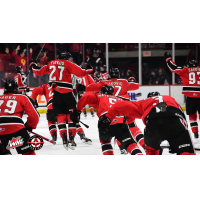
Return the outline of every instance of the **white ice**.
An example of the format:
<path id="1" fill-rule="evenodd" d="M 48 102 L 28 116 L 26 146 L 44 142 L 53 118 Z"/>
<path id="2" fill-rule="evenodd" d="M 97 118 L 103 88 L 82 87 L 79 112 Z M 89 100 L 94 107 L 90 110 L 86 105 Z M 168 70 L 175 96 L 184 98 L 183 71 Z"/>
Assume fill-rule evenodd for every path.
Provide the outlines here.
<path id="1" fill-rule="evenodd" d="M 60 136 L 58 131 L 58 138 L 56 144 L 57 145 L 54 145 L 44 140 L 44 144 L 42 148 L 42 149 L 36 151 L 37 156 L 38 155 L 102 155 L 101 147 L 98 136 L 97 124 L 98 118 L 95 112 L 95 117 L 92 117 L 90 113 L 88 113 L 86 118 L 85 118 L 82 113 L 81 118 L 81 119 L 84 123 L 89 125 L 88 129 L 81 125 L 84 130 L 86 137 L 90 138 L 92 141 L 92 145 L 89 145 L 81 142 L 80 138 L 78 135 L 75 137 L 75 141 L 77 144 L 77 146 L 75 150 L 68 149 L 68 151 L 64 148 L 62 144 L 62 140 Z M 32 131 L 35 132 L 47 138 L 52 139 L 49 132 L 46 118 L 46 114 L 41 114 L 39 123 L 37 127 L 38 128 Z M 190 125 L 189 128 L 191 135 L 195 148 L 199 148 L 200 150 L 200 139 L 194 139 L 193 133 L 191 131 Z M 144 129 L 144 125 L 141 119 L 136 119 L 136 122 L 138 126 L 142 131 L 142 133 Z M 121 155 L 118 147 L 117 144 L 114 147 L 114 140 L 112 140 L 112 144 L 114 149 L 114 154 L 117 155 Z M 168 149 L 164 149 L 163 154 L 166 155 L 176 155 L 168 153 Z M 12 149 L 11 152 L 13 155 L 17 155 L 16 149 Z M 26 121 L 27 116 L 25 115 L 24 115 L 23 119 L 25 123 Z M 167 145 L 167 141 L 163 141 L 163 145 Z M 196 151 L 196 153 L 200 155 L 200 151 Z M 141 150 L 144 154 L 144 151 L 142 147 Z M 188 121 L 188 117 L 187 115 L 187 119 Z"/>

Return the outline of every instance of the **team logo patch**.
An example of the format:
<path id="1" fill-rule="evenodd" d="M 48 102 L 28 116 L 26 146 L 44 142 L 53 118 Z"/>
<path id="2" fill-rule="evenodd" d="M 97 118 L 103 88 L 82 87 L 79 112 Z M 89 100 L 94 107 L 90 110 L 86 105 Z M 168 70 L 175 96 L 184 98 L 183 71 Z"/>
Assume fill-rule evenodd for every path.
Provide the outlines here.
<path id="1" fill-rule="evenodd" d="M 44 143 L 42 138 L 39 136 L 35 136 L 35 135 L 31 137 L 30 137 L 28 142 L 29 146 L 32 150 L 40 150 L 43 146 Z"/>
<path id="2" fill-rule="evenodd" d="M 13 137 L 11 141 L 10 140 L 6 148 L 8 150 L 9 150 L 13 148 L 15 148 L 23 145 L 24 141 L 23 142 L 23 137 L 22 139 L 20 135 L 19 137 L 15 138 Z"/>
<path id="3" fill-rule="evenodd" d="M 0 132 L 5 131 L 5 128 L 0 128 Z"/>
<path id="4" fill-rule="evenodd" d="M 114 119 L 113 122 L 116 122 L 118 120 Z"/>

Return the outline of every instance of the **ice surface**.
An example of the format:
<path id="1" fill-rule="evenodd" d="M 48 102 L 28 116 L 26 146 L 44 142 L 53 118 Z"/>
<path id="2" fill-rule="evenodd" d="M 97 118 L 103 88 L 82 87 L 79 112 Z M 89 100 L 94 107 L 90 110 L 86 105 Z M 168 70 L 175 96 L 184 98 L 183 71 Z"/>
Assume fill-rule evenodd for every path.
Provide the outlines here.
<path id="1" fill-rule="evenodd" d="M 86 118 L 85 118 L 82 113 L 81 118 L 82 121 L 90 126 L 87 130 L 81 123 L 81 125 L 84 130 L 86 137 L 90 138 L 92 141 L 92 145 L 89 145 L 84 143 L 83 144 L 78 135 L 75 137 L 75 141 L 77 144 L 77 146 L 75 150 L 68 149 L 70 150 L 66 151 L 62 144 L 62 140 L 60 136 L 58 131 L 58 138 L 56 144 L 57 145 L 54 145 L 44 140 L 44 144 L 42 148 L 35 153 L 38 155 L 102 155 L 101 146 L 99 141 L 98 134 L 97 124 L 98 118 L 95 112 L 95 117 L 92 117 L 90 113 L 89 112 Z M 40 121 L 38 125 L 37 129 L 33 130 L 33 132 L 35 132 L 41 135 L 50 139 L 51 139 L 51 137 L 48 128 L 48 124 L 46 118 L 46 114 L 41 114 L 40 117 Z M 190 126 L 189 127 L 195 148 L 200 148 L 200 139 L 194 139 Z M 136 122 L 138 126 L 142 131 L 142 133 L 144 129 L 144 125 L 141 119 L 136 119 Z M 117 155 L 121 155 L 119 149 L 117 145 L 116 144 L 114 148 L 114 140 L 112 140 L 112 144 L 114 149 L 114 154 Z M 170 154 L 168 153 L 168 149 L 164 149 L 163 154 L 166 155 L 176 155 L 174 154 Z M 15 149 L 12 149 L 11 152 L 14 155 L 18 154 L 17 153 Z M 22 120 L 26 121 L 27 116 L 25 114 Z M 167 141 L 163 141 L 163 145 L 167 145 Z M 197 154 L 200 154 L 200 151 L 196 151 Z M 142 148 L 141 147 L 142 152 L 144 152 Z M 188 117 L 187 115 L 187 119 L 188 121 Z"/>

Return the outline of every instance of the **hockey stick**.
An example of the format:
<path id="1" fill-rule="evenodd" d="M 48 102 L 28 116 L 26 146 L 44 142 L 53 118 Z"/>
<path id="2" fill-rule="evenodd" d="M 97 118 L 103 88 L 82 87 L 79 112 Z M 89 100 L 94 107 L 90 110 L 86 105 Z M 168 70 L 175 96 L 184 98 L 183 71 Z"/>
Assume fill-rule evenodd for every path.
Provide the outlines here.
<path id="1" fill-rule="evenodd" d="M 81 121 L 78 122 L 82 123 L 86 128 L 89 128 L 89 126 Z"/>
<path id="2" fill-rule="evenodd" d="M 45 43 L 44 43 L 36 57 L 35 61 L 38 61 L 36 60 L 40 57 L 39 56 L 45 45 Z M 28 76 L 31 70 L 29 70 L 26 76 L 27 76 Z M 26 77 L 26 78 L 27 78 L 28 77 Z"/>
<path id="3" fill-rule="evenodd" d="M 45 140 L 55 145 L 56 143 L 56 142 L 47 138 L 36 133 L 31 131 L 28 131 L 28 132 L 33 134 L 39 136 Z"/>

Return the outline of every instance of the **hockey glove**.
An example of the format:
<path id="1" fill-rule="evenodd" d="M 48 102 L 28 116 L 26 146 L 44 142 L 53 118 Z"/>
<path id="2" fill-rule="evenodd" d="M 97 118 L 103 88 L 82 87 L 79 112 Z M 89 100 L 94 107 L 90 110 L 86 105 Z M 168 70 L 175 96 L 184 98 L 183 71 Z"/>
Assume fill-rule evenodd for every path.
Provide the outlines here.
<path id="1" fill-rule="evenodd" d="M 73 122 L 78 123 L 80 121 L 80 117 L 81 111 L 75 110 L 70 114 L 70 118 Z"/>
<path id="2" fill-rule="evenodd" d="M 88 64 L 86 67 L 86 70 L 93 69 L 93 67 L 92 66 Z"/>
<path id="3" fill-rule="evenodd" d="M 27 130 L 32 132 L 32 128 L 27 125 L 27 121 L 24 126 L 25 126 L 26 130 Z"/>
<path id="4" fill-rule="evenodd" d="M 166 61 L 166 63 L 170 60 L 172 60 L 172 56 L 169 52 L 165 52 L 164 55 L 164 57 Z"/>
<path id="5" fill-rule="evenodd" d="M 26 88 L 26 92 L 29 92 L 30 90 L 28 85 Z"/>
<path id="6" fill-rule="evenodd" d="M 31 62 L 29 65 L 29 70 L 33 70 L 31 69 L 34 68 L 38 67 L 36 63 L 35 62 Z"/>
<path id="7" fill-rule="evenodd" d="M 81 84 L 78 84 L 77 87 L 77 92 L 82 94 L 84 90 L 85 92 L 86 88 L 85 85 Z"/>
<path id="8" fill-rule="evenodd" d="M 101 116 L 100 117 L 98 122 L 98 126 L 99 130 L 105 133 L 108 131 L 111 121 L 110 119 L 106 117 L 106 114 L 105 114 Z"/>

